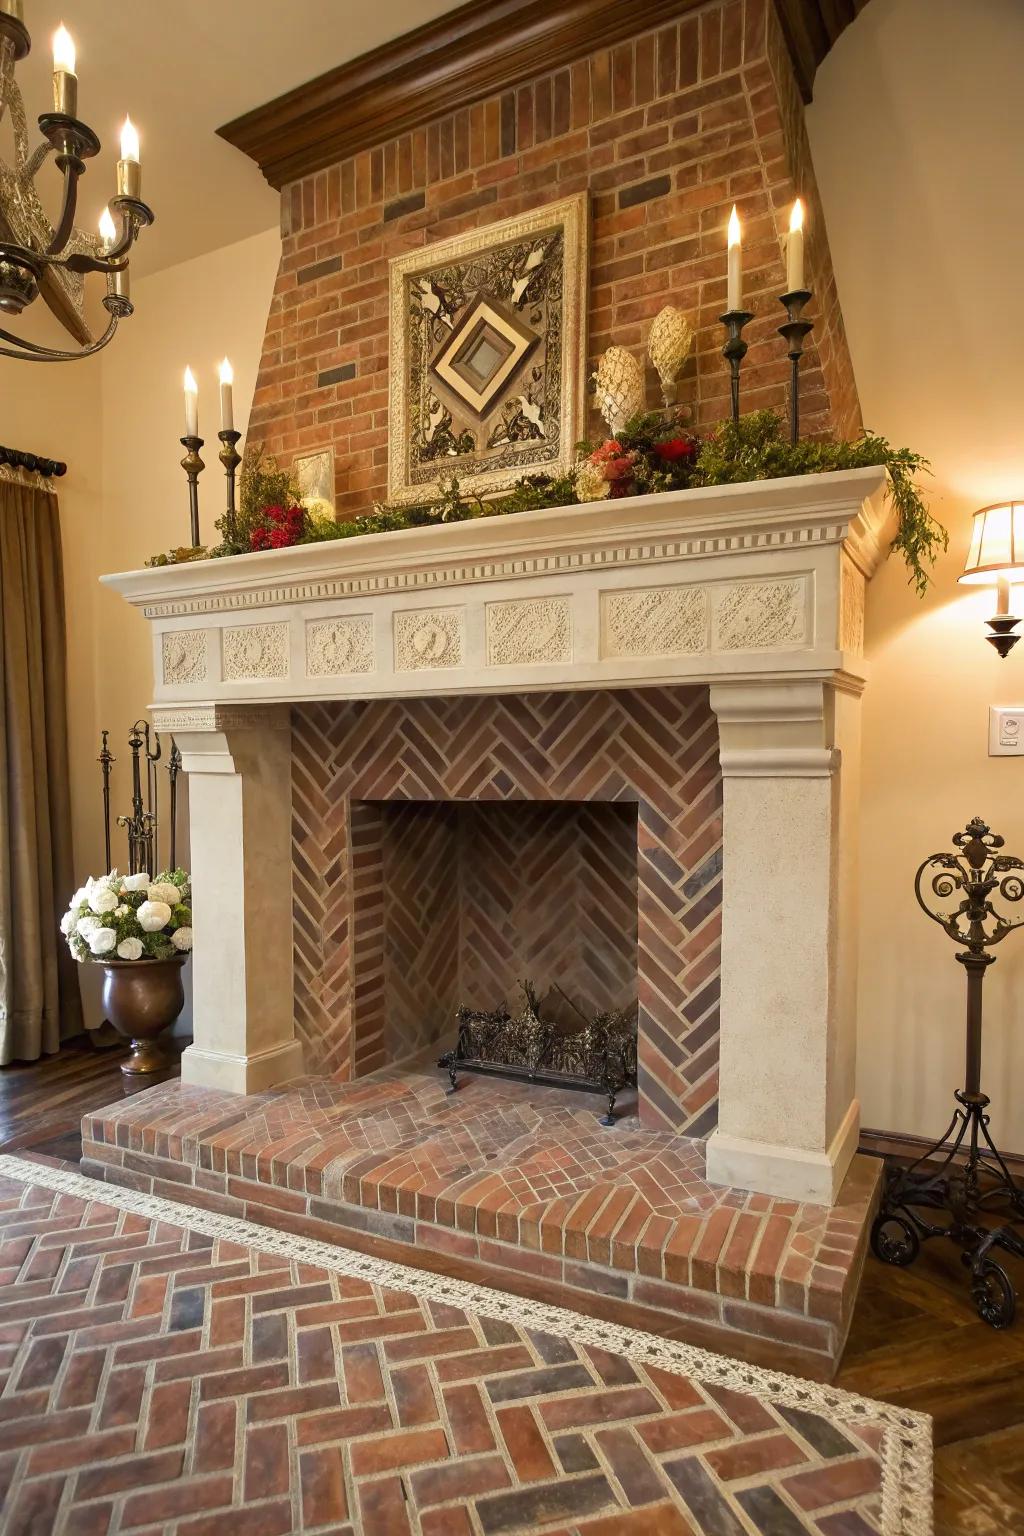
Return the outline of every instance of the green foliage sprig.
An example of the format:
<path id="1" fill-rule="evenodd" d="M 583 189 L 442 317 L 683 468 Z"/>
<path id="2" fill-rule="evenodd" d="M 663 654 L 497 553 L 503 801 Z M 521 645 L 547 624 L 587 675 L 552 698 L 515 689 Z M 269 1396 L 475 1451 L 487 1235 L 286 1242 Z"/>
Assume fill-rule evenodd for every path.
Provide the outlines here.
<path id="1" fill-rule="evenodd" d="M 931 515 L 916 477 L 931 470 L 927 460 L 907 449 L 894 448 L 885 438 L 867 431 L 857 440 L 805 439 L 792 446 L 784 418 L 769 409 L 723 423 L 702 438 L 688 432 L 678 418 L 658 412 L 636 416 L 614 439 L 578 445 L 579 460 L 571 473 L 559 476 L 533 475 L 520 479 L 508 493 L 485 500 L 452 479 L 432 502 L 407 505 L 376 503 L 368 514 L 344 520 L 306 516 L 299 543 L 311 543 L 569 505 L 594 497 L 594 473 L 598 481 L 597 495 L 627 496 L 875 466 L 888 471 L 888 492 L 897 513 L 897 530 L 890 547 L 902 555 L 919 596 L 924 594 L 930 582 L 929 568 L 948 545 L 948 531 Z M 247 450 L 243 464 L 237 543 L 221 545 L 208 553 L 216 557 L 249 550 L 251 536 L 268 506 L 288 506 L 298 495 L 291 470 L 282 470 L 259 446 Z M 580 472 L 589 470 L 589 496 L 582 497 Z M 180 551 L 169 556 L 201 557 L 206 552 Z M 168 563 L 168 556 L 159 556 L 149 563 Z"/>
<path id="2" fill-rule="evenodd" d="M 872 466 L 886 467 L 889 478 L 889 493 L 897 515 L 897 530 L 890 547 L 903 556 L 918 594 L 923 595 L 931 580 L 927 569 L 948 546 L 948 531 L 931 515 L 915 477 L 931 471 L 927 459 L 907 449 L 895 449 L 884 437 L 868 432 L 853 441 L 807 439 L 790 445 L 782 418 L 773 411 L 759 411 L 741 419 L 739 423 L 725 422 L 700 443 L 692 484 L 708 486 Z"/>

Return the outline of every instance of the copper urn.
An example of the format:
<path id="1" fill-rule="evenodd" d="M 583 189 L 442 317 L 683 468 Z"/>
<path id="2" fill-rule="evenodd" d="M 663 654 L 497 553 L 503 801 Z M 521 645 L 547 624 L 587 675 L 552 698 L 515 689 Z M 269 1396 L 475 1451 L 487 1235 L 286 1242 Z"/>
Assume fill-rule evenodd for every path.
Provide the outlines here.
<path id="1" fill-rule="evenodd" d="M 156 1038 L 178 1018 L 185 1004 L 182 970 L 188 956 L 183 954 L 160 960 L 111 960 L 102 962 L 104 977 L 101 996 L 105 1016 L 120 1034 L 130 1040 L 132 1049 L 128 1059 L 120 1064 L 124 1074 L 145 1074 L 163 1070 L 170 1064 L 168 1056 Z"/>

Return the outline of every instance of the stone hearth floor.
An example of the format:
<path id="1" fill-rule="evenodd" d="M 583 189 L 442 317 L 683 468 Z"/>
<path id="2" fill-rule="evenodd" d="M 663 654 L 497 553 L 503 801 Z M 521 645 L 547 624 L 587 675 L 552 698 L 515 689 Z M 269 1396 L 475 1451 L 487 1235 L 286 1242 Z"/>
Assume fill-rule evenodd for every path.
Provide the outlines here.
<path id="1" fill-rule="evenodd" d="M 439 1072 L 423 1065 L 391 1070 L 352 1082 L 310 1078 L 261 1095 L 241 1096 L 169 1082 L 83 1118 L 83 1171 L 109 1181 L 435 1269 L 443 1269 L 715 1349 L 829 1378 L 838 1363 L 855 1300 L 882 1165 L 858 1156 L 833 1209 L 707 1184 L 702 1141 L 642 1129 L 635 1115 L 623 1115 L 612 1130 L 596 1123 L 600 1099 L 484 1078 L 465 1078 L 451 1097 Z"/>

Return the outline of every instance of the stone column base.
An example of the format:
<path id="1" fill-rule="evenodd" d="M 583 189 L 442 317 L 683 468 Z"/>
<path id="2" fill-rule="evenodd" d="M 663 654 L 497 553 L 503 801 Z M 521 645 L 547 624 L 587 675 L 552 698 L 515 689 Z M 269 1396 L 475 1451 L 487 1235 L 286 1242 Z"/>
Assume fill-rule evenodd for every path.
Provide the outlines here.
<path id="1" fill-rule="evenodd" d="M 243 1094 L 258 1093 L 303 1075 L 303 1055 L 301 1043 L 294 1040 L 251 1055 L 235 1055 L 193 1045 L 186 1048 L 181 1059 L 181 1078 L 184 1083 Z"/>
<path id="2" fill-rule="evenodd" d="M 708 1140 L 706 1151 L 706 1175 L 710 1183 L 732 1186 L 801 1202 L 834 1205 L 858 1145 L 860 1124 L 859 1101 L 854 1100 L 826 1152 L 818 1152 L 747 1139 L 716 1129 Z"/>

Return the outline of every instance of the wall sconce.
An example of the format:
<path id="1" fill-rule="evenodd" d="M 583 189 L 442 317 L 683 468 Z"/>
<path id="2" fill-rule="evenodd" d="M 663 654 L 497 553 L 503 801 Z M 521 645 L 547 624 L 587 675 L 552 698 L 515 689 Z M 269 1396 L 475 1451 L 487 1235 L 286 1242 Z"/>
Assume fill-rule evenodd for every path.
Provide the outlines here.
<path id="1" fill-rule="evenodd" d="M 991 632 L 984 637 L 1004 659 L 1022 636 L 1014 631 L 1021 618 L 1010 615 L 1009 598 L 1011 580 L 1024 581 L 1024 503 L 1008 502 L 987 507 L 975 512 L 971 547 L 960 583 L 977 585 L 997 585 L 996 614 L 985 622 Z"/>

